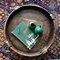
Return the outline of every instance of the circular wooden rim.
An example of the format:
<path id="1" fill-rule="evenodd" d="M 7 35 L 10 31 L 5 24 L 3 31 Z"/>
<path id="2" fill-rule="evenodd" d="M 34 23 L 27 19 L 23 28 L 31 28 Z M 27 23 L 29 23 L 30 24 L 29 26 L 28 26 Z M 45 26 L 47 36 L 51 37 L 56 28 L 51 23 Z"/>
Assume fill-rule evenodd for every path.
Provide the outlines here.
<path id="1" fill-rule="evenodd" d="M 7 43 L 7 44 L 12 50 L 21 55 L 31 57 L 40 55 L 46 53 L 49 47 L 50 47 L 54 40 L 51 40 L 49 44 L 47 44 L 49 45 L 43 48 L 45 49 L 43 49 L 38 52 L 33 54 L 34 53 L 29 54 L 26 54 L 16 49 L 15 48 L 15 47 L 11 45 L 6 36 L 5 29 L 6 31 L 6 25 L 9 18 L 12 13 L 16 11 L 17 10 L 13 11 L 12 11 L 6 21 L 4 27 L 4 31 L 5 43 Z M 47 10 L 38 5 L 32 4 L 27 4 L 29 5 L 24 5 L 20 7 L 21 9 L 21 7 L 30 6 L 34 6 L 40 8 L 44 10 L 49 14 Z M 51 19 L 53 18 L 51 17 L 50 15 Z M 19 9 L 20 8 L 18 8 L 18 9 Z M 54 37 L 54 34 L 53 35 Z M 52 36 L 52 38 L 53 38 L 53 37 Z"/>

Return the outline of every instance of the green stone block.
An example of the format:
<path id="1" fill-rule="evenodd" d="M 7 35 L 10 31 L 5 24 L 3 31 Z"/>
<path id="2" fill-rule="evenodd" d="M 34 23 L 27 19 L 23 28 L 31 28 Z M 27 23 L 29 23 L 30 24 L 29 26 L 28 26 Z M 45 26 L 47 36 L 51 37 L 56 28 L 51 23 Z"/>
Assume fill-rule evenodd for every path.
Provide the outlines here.
<path id="1" fill-rule="evenodd" d="M 17 39 L 18 40 L 24 44 L 30 51 L 31 49 L 36 43 L 38 39 L 34 39 L 37 37 L 34 33 L 34 32 L 30 30 L 28 26 L 23 22 L 22 22 L 11 32 Z"/>

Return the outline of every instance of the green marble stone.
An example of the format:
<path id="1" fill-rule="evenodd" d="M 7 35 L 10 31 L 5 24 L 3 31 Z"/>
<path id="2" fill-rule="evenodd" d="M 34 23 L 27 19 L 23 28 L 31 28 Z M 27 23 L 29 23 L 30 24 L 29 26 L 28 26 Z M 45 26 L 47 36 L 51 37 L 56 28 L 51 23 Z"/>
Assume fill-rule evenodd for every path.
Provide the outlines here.
<path id="1" fill-rule="evenodd" d="M 42 36 L 43 32 L 43 28 L 39 26 L 38 25 L 35 29 L 35 34 Z"/>

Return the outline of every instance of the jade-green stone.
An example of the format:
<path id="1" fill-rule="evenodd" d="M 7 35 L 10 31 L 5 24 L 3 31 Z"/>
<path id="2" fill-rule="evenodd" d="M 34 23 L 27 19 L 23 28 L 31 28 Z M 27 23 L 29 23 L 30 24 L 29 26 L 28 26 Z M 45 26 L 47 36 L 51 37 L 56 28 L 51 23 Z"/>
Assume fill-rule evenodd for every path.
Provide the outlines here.
<path id="1" fill-rule="evenodd" d="M 41 36 L 43 32 L 43 28 L 39 26 L 37 26 L 34 31 L 35 33 L 36 34 L 37 34 Z"/>
<path id="2" fill-rule="evenodd" d="M 31 29 L 35 29 L 36 25 L 35 22 L 30 22 L 29 27 Z"/>

